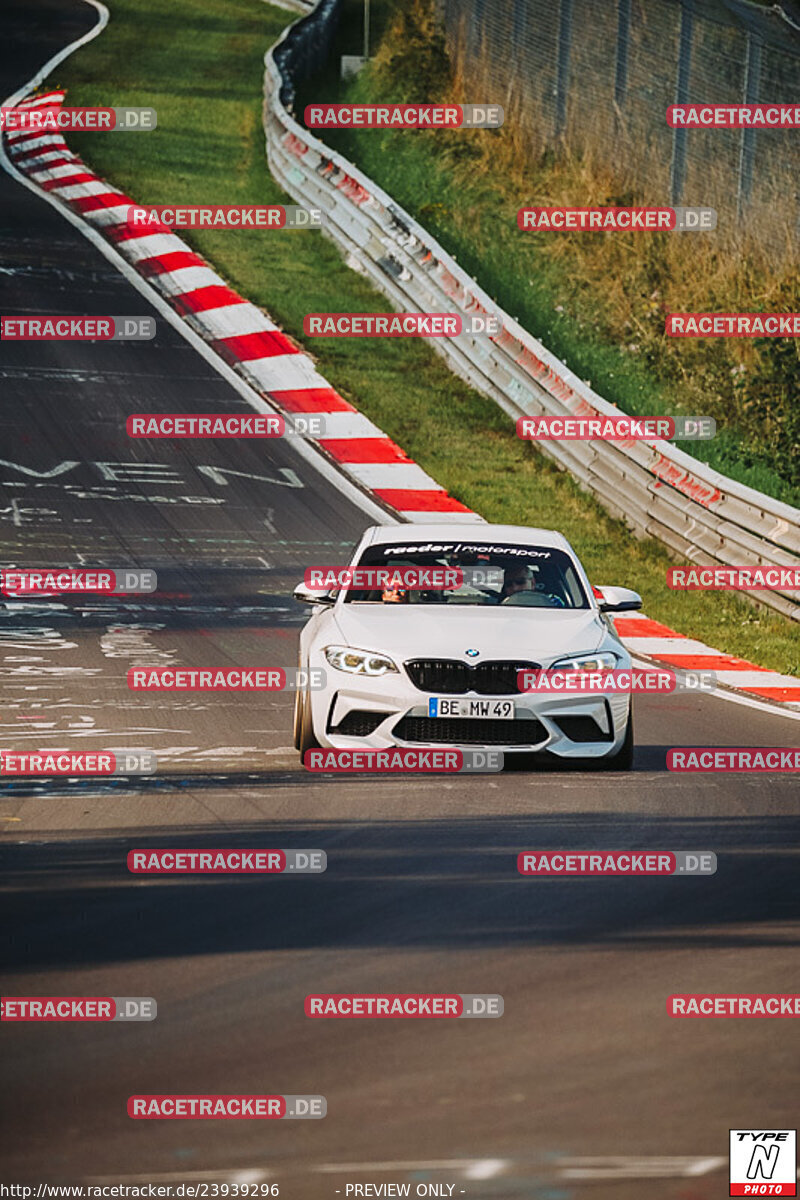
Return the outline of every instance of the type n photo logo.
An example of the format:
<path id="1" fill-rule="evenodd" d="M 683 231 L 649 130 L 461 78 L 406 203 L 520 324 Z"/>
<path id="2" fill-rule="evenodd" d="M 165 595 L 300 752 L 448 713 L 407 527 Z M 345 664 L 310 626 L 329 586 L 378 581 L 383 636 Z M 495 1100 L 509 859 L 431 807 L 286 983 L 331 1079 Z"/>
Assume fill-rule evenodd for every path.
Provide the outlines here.
<path id="1" fill-rule="evenodd" d="M 770 1196 L 797 1197 L 796 1130 L 759 1130 L 730 1130 L 729 1162 L 730 1166 L 730 1196 Z"/>

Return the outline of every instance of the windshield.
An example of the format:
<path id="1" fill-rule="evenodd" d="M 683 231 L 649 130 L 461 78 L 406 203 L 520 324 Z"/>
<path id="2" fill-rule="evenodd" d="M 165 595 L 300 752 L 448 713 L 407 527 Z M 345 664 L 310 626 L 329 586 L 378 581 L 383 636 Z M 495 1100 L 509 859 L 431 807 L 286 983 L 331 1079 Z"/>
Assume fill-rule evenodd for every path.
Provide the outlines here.
<path id="1" fill-rule="evenodd" d="M 588 609 L 590 605 L 571 557 L 558 548 L 520 545 L 486 545 L 456 542 L 445 544 L 429 543 L 369 546 L 358 561 L 357 566 L 396 569 L 396 575 L 385 581 L 387 585 L 373 590 L 349 589 L 345 597 L 347 603 L 450 605 L 539 609 Z M 457 568 L 464 573 L 460 586 L 428 589 L 401 586 L 408 576 L 402 575 L 407 568 Z"/>

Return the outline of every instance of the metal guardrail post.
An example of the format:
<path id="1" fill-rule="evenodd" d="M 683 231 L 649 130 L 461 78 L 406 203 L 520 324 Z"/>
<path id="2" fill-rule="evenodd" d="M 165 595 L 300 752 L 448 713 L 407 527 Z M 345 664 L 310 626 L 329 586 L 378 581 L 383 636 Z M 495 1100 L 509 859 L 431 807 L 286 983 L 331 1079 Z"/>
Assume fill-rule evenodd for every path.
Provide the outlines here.
<path id="1" fill-rule="evenodd" d="M 690 83 L 693 28 L 693 11 L 687 3 L 681 2 L 679 45 L 675 93 L 675 104 L 686 104 L 690 99 Z M 680 205 L 685 179 L 686 153 L 686 130 L 676 127 L 673 131 L 673 148 L 671 170 L 671 205 Z"/>
<path id="2" fill-rule="evenodd" d="M 514 0 L 513 13 L 513 36 L 515 47 L 520 43 L 527 25 L 528 8 L 527 4 L 527 0 Z"/>
<path id="3" fill-rule="evenodd" d="M 471 40 L 474 46 L 480 48 L 483 44 L 483 30 L 484 12 L 486 0 L 473 0 L 473 9 L 471 19 Z"/>
<path id="4" fill-rule="evenodd" d="M 573 4 L 572 0 L 560 0 L 558 38 L 557 62 L 556 97 L 556 123 L 555 134 L 559 138 L 564 132 L 566 125 L 570 62 Z"/>
<path id="5" fill-rule="evenodd" d="M 755 151 L 755 129 L 742 129 L 739 162 L 737 196 L 737 213 L 740 220 L 751 199 Z M 762 62 L 763 58 L 763 46 L 761 40 L 750 30 L 747 35 L 747 46 L 743 102 L 748 103 L 755 103 L 759 101 Z"/>
<path id="6" fill-rule="evenodd" d="M 631 18 L 631 0 L 618 0 L 618 18 L 616 48 L 615 86 L 615 102 L 618 109 L 622 108 L 627 97 L 628 75 L 628 58 Z"/>

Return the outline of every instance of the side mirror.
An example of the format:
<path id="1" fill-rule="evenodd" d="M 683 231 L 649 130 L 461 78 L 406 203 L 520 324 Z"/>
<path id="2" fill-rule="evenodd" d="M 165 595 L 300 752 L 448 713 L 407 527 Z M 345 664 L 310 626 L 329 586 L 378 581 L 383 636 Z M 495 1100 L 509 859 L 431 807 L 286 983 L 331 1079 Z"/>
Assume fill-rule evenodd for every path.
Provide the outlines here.
<path id="1" fill-rule="evenodd" d="M 643 602 L 639 594 L 630 589 L 622 587 L 602 586 L 593 589 L 601 612 L 607 613 L 631 611 L 641 609 Z"/>
<path id="2" fill-rule="evenodd" d="M 319 589 L 306 587 L 305 583 L 301 583 L 294 590 L 293 595 L 296 600 L 305 603 L 321 605 L 334 605 L 334 599 L 330 594 L 329 589 Z"/>

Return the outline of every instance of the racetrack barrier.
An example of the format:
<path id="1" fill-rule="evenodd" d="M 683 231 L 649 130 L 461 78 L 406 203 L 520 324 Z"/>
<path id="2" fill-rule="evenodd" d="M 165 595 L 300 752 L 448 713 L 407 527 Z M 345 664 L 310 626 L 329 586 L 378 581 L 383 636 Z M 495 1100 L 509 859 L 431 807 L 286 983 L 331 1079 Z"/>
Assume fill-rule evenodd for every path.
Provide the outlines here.
<path id="1" fill-rule="evenodd" d="M 264 123 L 267 155 L 272 174 L 295 200 L 323 211 L 323 231 L 339 245 L 349 263 L 362 271 L 399 311 L 446 311 L 500 318 L 500 334 L 430 340 L 454 372 L 501 406 L 511 418 L 546 415 L 615 416 L 621 411 L 596 393 L 496 304 L 409 214 L 364 174 L 303 127 L 295 117 L 296 84 L 323 65 L 336 27 L 340 0 L 321 0 L 314 12 L 291 25 L 265 57 Z M 703 564 L 800 566 L 800 510 L 732 480 L 664 440 L 617 443 L 548 441 L 538 447 L 639 536 L 654 536 L 680 558 Z M 749 595 L 795 620 L 800 619 L 797 598 L 779 591 L 751 591 Z"/>

